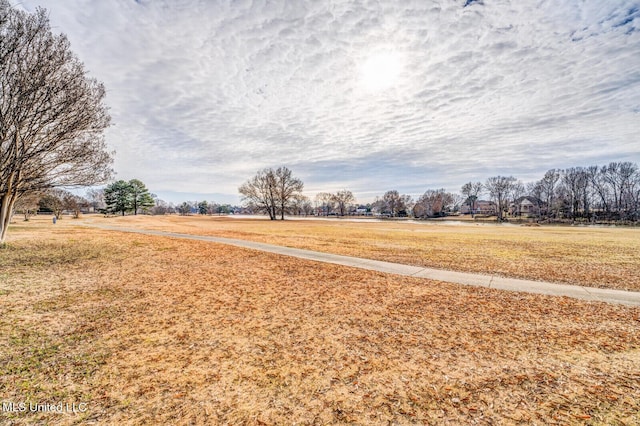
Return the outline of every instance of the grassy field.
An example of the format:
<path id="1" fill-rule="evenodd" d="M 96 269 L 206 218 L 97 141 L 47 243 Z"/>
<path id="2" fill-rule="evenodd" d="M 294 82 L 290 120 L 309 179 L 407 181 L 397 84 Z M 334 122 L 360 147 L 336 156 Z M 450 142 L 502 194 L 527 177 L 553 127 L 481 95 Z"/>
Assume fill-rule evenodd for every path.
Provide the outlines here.
<path id="1" fill-rule="evenodd" d="M 24 424 L 282 424 L 640 424 L 640 309 L 464 286 L 396 276 L 307 261 L 209 243 L 78 228 L 70 218 L 53 226 L 42 219 L 11 227 L 8 244 L 0 250 L 0 390 L 3 402 L 87 404 L 84 412 L 75 414 L 1 412 L 0 422 Z"/>
<path id="2" fill-rule="evenodd" d="M 493 274 L 519 278 L 559 282 L 586 286 L 640 291 L 640 228 L 596 228 L 557 226 L 534 227 L 466 224 L 456 225 L 443 223 L 367 222 L 300 220 L 275 221 L 218 217 L 128 217 L 107 219 L 97 217 L 92 221 L 128 227 L 140 227 L 178 232 L 237 238 L 294 247 L 427 267 Z"/>

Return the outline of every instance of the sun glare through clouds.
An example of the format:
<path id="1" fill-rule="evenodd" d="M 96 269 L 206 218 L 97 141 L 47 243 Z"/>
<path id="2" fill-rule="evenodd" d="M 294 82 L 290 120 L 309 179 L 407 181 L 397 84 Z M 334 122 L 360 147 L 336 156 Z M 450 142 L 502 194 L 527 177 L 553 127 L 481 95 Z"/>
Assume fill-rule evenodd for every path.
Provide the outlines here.
<path id="1" fill-rule="evenodd" d="M 403 69 L 403 62 L 400 54 L 391 52 L 379 52 L 368 57 L 360 66 L 360 83 L 367 91 L 374 92 L 380 92 L 388 89 L 394 86 L 398 81 Z"/>
<path id="2" fill-rule="evenodd" d="M 7 0 L 32 14 L 40 6 L 46 8 L 55 32 L 65 33 L 86 70 L 109 90 L 106 99 L 114 124 L 105 134 L 106 143 L 117 153 L 113 167 L 119 178 L 139 178 L 163 200 L 179 204 L 188 199 L 206 199 L 239 205 L 238 185 L 262 168 L 287 166 L 304 180 L 308 196 L 321 191 L 351 190 L 359 203 L 368 203 L 391 188 L 419 198 L 429 186 L 458 192 L 463 183 L 500 175 L 535 182 L 551 169 L 621 162 L 640 163 L 638 136 L 640 132 L 640 0 L 599 0 L 401 1 L 388 0 L 282 1 L 133 1 L 107 2 L 80 0 Z"/>

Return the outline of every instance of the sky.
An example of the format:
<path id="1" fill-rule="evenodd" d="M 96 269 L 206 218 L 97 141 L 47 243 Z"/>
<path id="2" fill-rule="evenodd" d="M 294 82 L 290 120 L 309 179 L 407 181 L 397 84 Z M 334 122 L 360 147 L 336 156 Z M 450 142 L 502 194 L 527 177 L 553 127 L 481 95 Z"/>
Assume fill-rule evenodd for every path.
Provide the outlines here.
<path id="1" fill-rule="evenodd" d="M 443 188 L 457 193 L 466 181 L 483 181 L 495 175 L 512 175 L 524 182 L 539 180 L 547 169 L 607 164 L 612 161 L 640 162 L 640 0 L 364 0 L 360 1 L 178 0 L 16 0 L 12 2 L 31 12 L 40 5 L 49 11 L 53 31 L 65 33 L 90 76 L 104 83 L 113 124 L 106 133 L 107 143 L 115 152 L 116 179 L 140 179 L 160 198 L 170 202 L 201 200 L 239 204 L 238 187 L 262 168 L 286 166 L 305 183 L 305 195 L 351 189 L 359 202 L 368 202 L 392 189 L 417 197 L 427 189 Z"/>

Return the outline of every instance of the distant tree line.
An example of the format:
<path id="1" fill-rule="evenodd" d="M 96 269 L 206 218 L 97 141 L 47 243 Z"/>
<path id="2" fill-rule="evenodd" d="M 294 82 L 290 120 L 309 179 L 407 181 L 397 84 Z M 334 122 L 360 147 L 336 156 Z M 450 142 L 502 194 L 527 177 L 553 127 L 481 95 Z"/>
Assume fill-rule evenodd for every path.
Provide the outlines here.
<path id="1" fill-rule="evenodd" d="M 573 221 L 578 220 L 597 221 L 601 220 L 610 221 L 636 221 L 640 219 L 640 171 L 636 163 L 628 162 L 613 162 L 603 166 L 573 167 L 566 169 L 552 169 L 546 172 L 541 180 L 526 185 L 526 193 L 530 198 L 536 209 L 536 215 L 543 219 L 550 219 L 567 218 Z"/>
<path id="2" fill-rule="evenodd" d="M 640 217 L 640 173 L 637 164 L 629 162 L 612 162 L 604 166 L 574 167 L 563 169 L 549 169 L 540 180 L 524 184 L 512 176 L 498 176 L 489 178 L 484 184 L 470 182 L 464 185 L 461 192 L 465 197 L 465 204 L 471 214 L 476 213 L 479 196 L 483 193 L 488 194 L 492 201 L 497 219 L 504 220 L 507 216 L 535 218 L 546 221 L 560 220 L 583 221 L 637 221 Z"/>
<path id="3" fill-rule="evenodd" d="M 287 168 L 263 169 L 239 188 L 244 203 L 242 207 L 206 201 L 186 201 L 177 205 L 165 202 L 149 192 L 144 183 L 137 179 L 116 181 L 102 189 L 91 189 L 84 198 L 61 189 L 52 189 L 20 197 L 13 210 L 24 214 L 25 220 L 39 210 L 51 212 L 58 217 L 66 210 L 76 217 L 83 211 L 98 211 L 108 214 L 145 214 L 216 215 L 244 213 L 266 213 L 272 220 L 283 219 L 285 215 L 343 216 L 354 215 L 372 215 L 383 217 L 435 218 L 455 214 L 494 216 L 499 220 L 526 218 L 541 221 L 638 221 L 640 217 L 640 171 L 634 162 L 612 162 L 604 166 L 576 167 L 548 170 L 540 180 L 527 183 L 523 183 L 512 176 L 495 176 L 487 178 L 485 182 L 466 182 L 457 194 L 441 189 L 428 189 L 416 199 L 409 195 L 391 189 L 367 204 L 358 204 L 352 192 L 344 188 L 334 193 L 320 192 L 315 197 L 314 204 L 302 193 L 303 183 Z"/>
<path id="4" fill-rule="evenodd" d="M 105 214 L 148 213 L 150 207 L 154 205 L 154 200 L 145 185 L 138 178 L 127 181 L 120 180 L 109 185 L 102 189 L 90 189 L 84 197 L 74 194 L 67 190 L 56 188 L 50 189 L 40 192 L 33 192 L 26 196 L 21 197 L 15 205 L 13 213 L 20 213 L 24 215 L 24 220 L 29 220 L 30 216 L 38 212 L 53 213 L 59 220 L 64 212 L 70 212 L 75 219 L 83 212 L 100 212 Z"/>
<path id="5" fill-rule="evenodd" d="M 453 214 L 468 213 L 472 215 L 494 216 L 500 221 L 510 218 L 533 218 L 538 220 L 605 221 L 636 221 L 640 219 L 640 173 L 637 164 L 629 162 L 612 162 L 605 166 L 573 167 L 565 169 L 551 169 L 538 181 L 524 183 L 512 176 L 495 176 L 487 178 L 484 182 L 469 182 L 464 184 L 459 193 L 448 192 L 444 189 L 428 189 L 416 199 L 407 194 L 402 194 L 395 190 L 389 190 L 369 204 L 357 204 L 352 192 L 345 189 L 333 193 L 321 192 L 315 195 L 315 206 L 301 193 L 303 185 L 301 181 L 292 177 L 290 170 L 284 167 L 274 170 L 265 168 L 239 188 L 248 212 L 265 212 L 273 219 L 279 215 L 282 220 L 284 214 L 325 216 L 370 215 L 393 217 L 435 218 Z M 289 192 L 282 192 L 278 183 L 282 178 L 285 183 L 281 188 L 290 188 Z M 483 200 L 485 196 L 490 200 Z"/>
<path id="6" fill-rule="evenodd" d="M 31 216 L 39 212 L 52 214 L 58 219 L 62 219 L 63 213 L 67 212 L 71 214 L 73 218 L 78 218 L 82 212 L 98 212 L 104 205 L 103 201 L 102 190 L 89 190 L 84 197 L 59 188 L 54 188 L 41 192 L 33 192 L 19 198 L 14 207 L 12 215 L 19 214 L 23 215 L 25 221 L 29 220 Z"/>
<path id="7" fill-rule="evenodd" d="M 205 215 L 220 215 L 238 213 L 240 209 L 229 204 L 221 204 L 211 201 L 186 201 L 176 204 L 164 201 L 148 191 L 145 185 L 137 179 L 127 181 L 118 181 L 97 192 L 102 206 L 99 211 L 109 214 L 148 214 L 155 215 L 178 214 L 184 216 L 196 214 Z"/>
<path id="8" fill-rule="evenodd" d="M 352 192 L 344 189 L 334 193 L 322 192 L 317 194 L 315 198 L 317 211 L 319 215 L 327 216 L 333 214 L 343 216 L 349 212 L 349 208 L 354 204 L 355 198 Z"/>
<path id="9" fill-rule="evenodd" d="M 153 214 L 165 214 L 176 213 L 182 215 L 200 214 L 201 215 L 221 215 L 232 214 L 237 211 L 237 207 L 227 204 L 220 204 L 204 200 L 202 201 L 186 201 L 176 206 L 169 204 L 165 207 L 166 211 L 162 212 L 154 211 Z"/>

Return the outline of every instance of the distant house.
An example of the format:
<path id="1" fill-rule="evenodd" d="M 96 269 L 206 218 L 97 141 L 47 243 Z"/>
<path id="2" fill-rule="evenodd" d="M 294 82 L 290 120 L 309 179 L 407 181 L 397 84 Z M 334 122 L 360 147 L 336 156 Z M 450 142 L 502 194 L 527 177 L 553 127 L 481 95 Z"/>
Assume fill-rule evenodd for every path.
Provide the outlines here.
<path id="1" fill-rule="evenodd" d="M 496 205 L 493 201 L 480 200 L 476 200 L 475 205 L 474 214 L 483 215 L 495 215 L 497 212 Z M 470 214 L 471 212 L 470 206 L 467 204 L 465 204 L 460 207 L 460 214 Z"/>
<path id="2" fill-rule="evenodd" d="M 537 217 L 540 215 L 543 202 L 535 197 L 529 196 L 525 196 L 517 199 L 511 204 L 510 209 L 510 215 L 517 217 L 523 217 L 528 218 Z"/>

